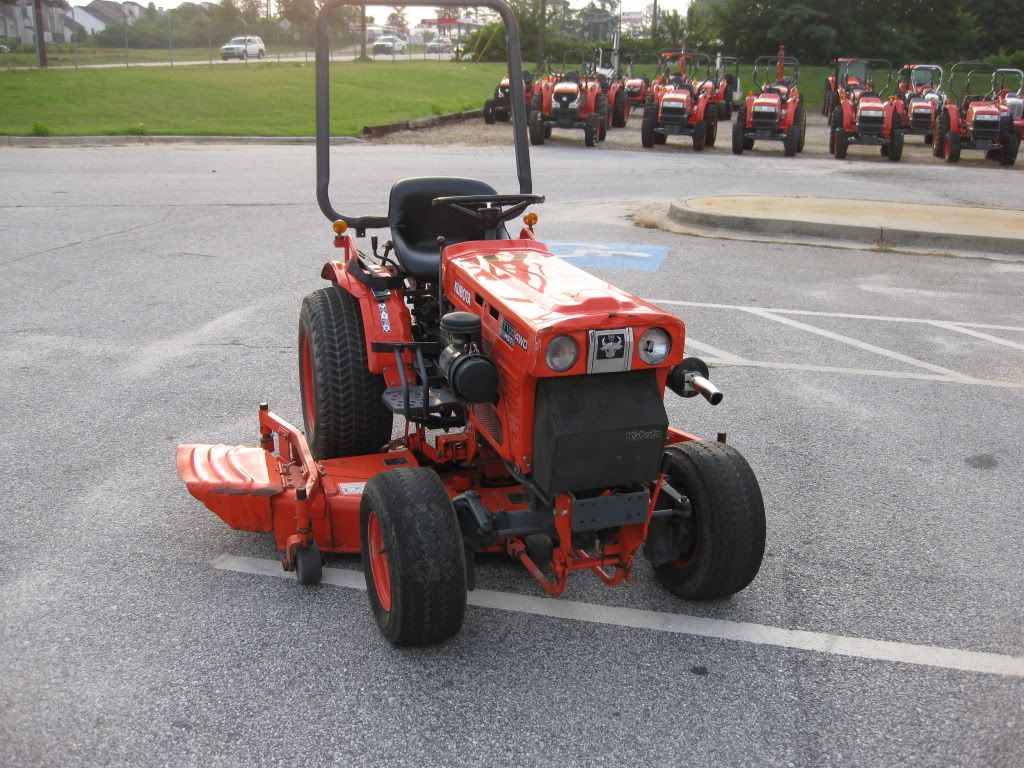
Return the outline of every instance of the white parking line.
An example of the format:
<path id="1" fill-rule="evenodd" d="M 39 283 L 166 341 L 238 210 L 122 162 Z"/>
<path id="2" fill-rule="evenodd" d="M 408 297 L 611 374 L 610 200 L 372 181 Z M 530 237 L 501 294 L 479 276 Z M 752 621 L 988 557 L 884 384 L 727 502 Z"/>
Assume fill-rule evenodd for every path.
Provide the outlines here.
<path id="1" fill-rule="evenodd" d="M 1024 351 L 1024 343 L 1016 342 L 981 332 L 969 327 L 965 327 L 956 323 L 941 321 L 934 321 L 929 324 L 939 328 L 968 335 L 999 345 Z"/>
<path id="2" fill-rule="evenodd" d="M 1017 326 L 977 323 L 965 321 L 938 321 L 931 319 L 820 311 L 770 307 L 759 308 L 750 306 L 663 299 L 644 299 L 653 305 L 677 306 L 686 306 L 698 308 L 724 309 L 748 311 L 756 309 L 776 314 L 813 316 L 903 323 L 934 324 L 938 322 L 949 322 L 954 325 L 958 326 L 991 330 L 1002 330 L 1024 332 L 1024 326 Z"/>
<path id="3" fill-rule="evenodd" d="M 472 606 L 559 619 L 703 637 L 880 661 L 894 662 L 1013 677 L 1024 677 L 1024 657 L 852 637 L 748 623 L 586 603 L 477 589 L 469 593 L 468 602 Z M 223 554 L 211 563 L 218 569 L 256 575 L 292 579 L 276 561 Z M 365 591 L 365 579 L 361 572 L 332 568 L 323 568 L 323 583 Z"/>

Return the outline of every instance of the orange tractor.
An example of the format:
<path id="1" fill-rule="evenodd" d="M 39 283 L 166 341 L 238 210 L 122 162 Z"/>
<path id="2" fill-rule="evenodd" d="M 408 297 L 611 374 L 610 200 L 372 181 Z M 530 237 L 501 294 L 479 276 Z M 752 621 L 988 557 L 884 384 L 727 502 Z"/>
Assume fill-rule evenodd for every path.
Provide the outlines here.
<path id="1" fill-rule="evenodd" d="M 662 64 L 661 71 L 652 84 L 644 110 L 640 133 L 642 146 L 646 148 L 665 144 L 669 136 L 691 136 L 693 151 L 701 151 L 707 146 L 713 146 L 717 138 L 718 116 L 717 107 L 711 104 L 709 92 L 695 85 L 689 71 L 702 65 L 710 66 L 710 58 L 705 54 L 684 50 L 666 50 L 661 53 Z"/>
<path id="2" fill-rule="evenodd" d="M 483 107 L 483 116 L 486 124 L 493 124 L 497 122 L 507 122 L 511 120 L 511 87 L 509 78 L 505 76 L 495 88 L 493 97 L 485 101 Z M 528 106 L 532 101 L 534 88 L 534 79 L 532 73 L 523 70 L 524 84 L 524 97 Z"/>
<path id="3" fill-rule="evenodd" d="M 839 91 L 841 87 L 849 89 L 859 87 L 866 90 L 867 74 L 863 66 L 863 59 L 856 57 L 842 57 L 833 60 L 830 65 L 831 73 L 826 77 L 823 89 L 822 113 L 831 125 L 833 111 L 840 101 Z"/>
<path id="4" fill-rule="evenodd" d="M 720 53 L 716 56 L 714 69 L 709 69 L 704 79 L 695 80 L 696 87 L 707 92 L 711 104 L 717 111 L 717 120 L 722 121 L 729 121 L 732 115 L 734 98 L 740 87 L 739 59 L 732 56 L 724 56 Z"/>
<path id="5" fill-rule="evenodd" d="M 317 22 L 317 197 L 338 254 L 320 273 L 328 284 L 303 299 L 298 328 L 298 374 L 304 431 L 260 405 L 258 446 L 181 445 L 176 466 L 190 493 L 236 530 L 270 533 L 300 584 L 316 584 L 323 578 L 323 553 L 361 556 L 370 609 L 382 634 L 396 646 L 439 643 L 460 631 L 475 578 L 474 557 L 479 553 L 505 554 L 524 568 L 546 595 L 559 596 L 573 573 L 587 572 L 609 586 L 631 578 L 638 555 L 649 560 L 654 576 L 671 593 L 686 600 L 719 599 L 743 590 L 758 573 L 765 545 L 765 510 L 756 477 L 742 455 L 723 439 L 709 442 L 669 425 L 664 399 L 667 391 L 721 401 L 702 360 L 684 356 L 685 326 L 680 319 L 555 257 L 534 232 L 537 216 L 528 212 L 517 236 L 508 231 L 512 221 L 545 198 L 533 194 L 516 19 L 505 0 L 478 0 L 499 13 L 507 29 L 513 133 L 520 191 L 501 195 L 482 180 L 440 177 L 403 179 L 392 186 L 386 215 L 350 216 L 336 212 L 329 197 L 330 163 L 328 13 L 347 0 L 326 0 Z M 355 240 L 375 228 L 391 230 L 383 255 L 360 250 Z M 406 0 L 410 5 L 436 6 L 439 0 Z"/>
<path id="6" fill-rule="evenodd" d="M 555 128 L 561 129 L 582 130 L 584 134 L 584 142 L 587 147 L 592 147 L 605 140 L 609 128 L 612 124 L 613 114 L 609 106 L 625 96 L 622 81 L 611 81 L 603 74 L 598 72 L 594 62 L 583 61 L 581 69 L 566 71 L 559 76 L 543 80 L 535 90 L 529 111 L 528 126 L 530 144 L 542 145 Z"/>
<path id="7" fill-rule="evenodd" d="M 943 86 L 944 73 L 942 67 L 936 64 L 904 64 L 897 76 L 897 96 L 903 104 L 903 133 L 923 136 L 924 144 L 932 144 L 932 130 L 938 113 L 945 101 Z"/>
<path id="8" fill-rule="evenodd" d="M 732 152 L 738 155 L 753 148 L 756 141 L 779 141 L 783 143 L 785 156 L 792 157 L 803 150 L 806 131 L 806 116 L 801 94 L 798 89 L 799 73 L 798 59 L 785 55 L 785 47 L 781 45 L 776 56 L 760 56 L 755 59 L 752 78 L 754 83 L 759 85 L 759 91 L 755 94 L 752 90 L 738 109 L 732 132 Z M 774 65 L 776 77 L 773 81 L 762 81 L 759 76 L 759 67 L 769 68 Z M 786 66 L 796 69 L 792 76 L 787 76 Z"/>
<path id="9" fill-rule="evenodd" d="M 884 95 L 892 81 L 892 64 L 886 60 L 874 59 L 860 59 L 850 63 L 850 71 L 855 67 L 862 76 L 856 78 L 856 82 L 841 79 L 837 85 L 838 101 L 834 108 L 830 125 L 829 149 L 836 159 L 845 159 L 850 145 L 878 146 L 882 155 L 895 163 L 901 159 L 904 145 L 904 103 L 896 98 L 886 99 Z M 888 78 L 880 91 L 875 91 L 874 71 L 883 68 Z"/>
<path id="10" fill-rule="evenodd" d="M 959 62 L 950 69 L 948 88 L 950 97 L 939 111 L 933 133 L 933 155 L 944 158 L 947 163 L 957 163 L 964 149 L 985 152 L 987 158 L 997 160 L 1001 165 L 1012 166 L 1016 160 L 1021 139 L 1021 110 L 1024 103 L 1024 74 L 1021 70 L 1000 68 L 978 62 Z M 972 79 L 980 75 L 991 75 L 991 90 L 985 95 L 971 94 Z M 1013 91 L 1005 87 L 1007 77 L 1017 77 L 1018 91 Z M 958 86 L 958 75 L 964 82 Z"/>

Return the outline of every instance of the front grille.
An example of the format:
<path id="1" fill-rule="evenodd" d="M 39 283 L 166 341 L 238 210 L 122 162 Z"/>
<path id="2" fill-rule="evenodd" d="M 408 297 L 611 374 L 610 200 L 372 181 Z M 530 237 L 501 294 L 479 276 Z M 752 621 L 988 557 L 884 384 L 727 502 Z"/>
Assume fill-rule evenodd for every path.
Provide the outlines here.
<path id="1" fill-rule="evenodd" d="M 560 108 L 564 109 L 569 107 L 567 106 L 576 100 L 577 96 L 571 93 L 566 93 L 562 94 L 553 94 L 552 104 L 553 108 Z"/>
<path id="2" fill-rule="evenodd" d="M 998 120 L 980 120 L 976 119 L 972 131 L 973 137 L 978 140 L 994 140 L 998 132 Z"/>
<path id="3" fill-rule="evenodd" d="M 686 121 L 687 115 L 687 109 L 683 106 L 678 106 L 666 104 L 662 106 L 662 120 L 664 124 L 676 126 L 680 125 Z"/>
<path id="4" fill-rule="evenodd" d="M 911 128 L 916 131 L 928 131 L 931 129 L 932 117 L 930 111 L 923 111 L 921 112 L 913 112 L 911 116 Z"/>
<path id="5" fill-rule="evenodd" d="M 881 134 L 884 120 L 884 116 L 870 116 L 862 114 L 858 119 L 857 124 L 858 130 L 863 134 Z"/>
<path id="6" fill-rule="evenodd" d="M 775 130 L 777 123 L 777 112 L 754 112 L 752 116 L 752 126 L 753 130 Z"/>
<path id="7" fill-rule="evenodd" d="M 567 108 L 553 107 L 551 111 L 551 119 L 558 122 L 575 122 L 577 115 L 577 108 Z"/>

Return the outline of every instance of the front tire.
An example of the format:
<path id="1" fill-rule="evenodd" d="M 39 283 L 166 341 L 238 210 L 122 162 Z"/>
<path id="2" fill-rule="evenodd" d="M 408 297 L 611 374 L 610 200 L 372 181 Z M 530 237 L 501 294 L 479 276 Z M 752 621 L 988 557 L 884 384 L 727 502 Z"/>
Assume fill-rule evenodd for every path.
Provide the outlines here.
<path id="1" fill-rule="evenodd" d="M 485 124 L 495 124 L 495 114 L 494 99 L 489 99 L 484 102 L 483 113 Z"/>
<path id="2" fill-rule="evenodd" d="M 628 119 L 628 107 L 627 98 L 625 92 L 620 89 L 616 94 L 613 109 L 612 126 L 618 128 L 625 127 Z"/>
<path id="3" fill-rule="evenodd" d="M 693 136 L 692 134 L 693 150 L 700 153 L 704 148 L 708 130 L 707 121 L 703 119 L 696 122 L 693 127 Z"/>
<path id="4" fill-rule="evenodd" d="M 755 476 L 749 465 L 739 452 L 724 443 L 695 441 L 671 446 L 665 452 L 666 472 L 673 487 L 689 499 L 692 511 L 692 542 L 680 559 L 654 568 L 656 576 L 663 586 L 678 597 L 690 600 L 721 599 L 740 591 L 750 584 L 759 571 L 765 547 L 766 527 L 763 499 Z"/>
<path id="5" fill-rule="evenodd" d="M 959 133 L 951 132 L 947 132 L 943 146 L 943 156 L 946 163 L 954 164 L 959 161 L 961 152 L 961 137 Z"/>
<path id="6" fill-rule="evenodd" d="M 797 147 L 797 152 L 801 154 L 804 150 L 806 136 L 807 122 L 806 113 L 802 101 L 797 108 L 795 115 L 795 123 L 799 129 L 799 137 Z"/>
<path id="7" fill-rule="evenodd" d="M 584 128 L 584 142 L 586 147 L 593 147 L 597 145 L 600 129 L 601 117 L 598 113 L 593 113 L 586 118 Z"/>
<path id="8" fill-rule="evenodd" d="M 745 139 L 744 135 L 745 125 L 745 107 L 740 107 L 737 111 L 737 116 L 732 128 L 732 152 L 736 155 L 740 155 L 744 152 L 745 146 Z"/>
<path id="9" fill-rule="evenodd" d="M 385 386 L 383 376 L 369 372 L 363 324 L 358 300 L 338 287 L 332 286 L 307 294 L 302 303 L 299 324 L 299 368 L 300 392 L 306 436 L 312 455 L 318 460 L 375 453 L 392 437 L 393 417 L 381 401 Z"/>
<path id="10" fill-rule="evenodd" d="M 902 131 L 893 129 L 888 147 L 887 156 L 890 162 L 900 162 L 904 146 L 904 135 Z"/>
<path id="11" fill-rule="evenodd" d="M 433 469 L 410 467 L 386 471 L 373 476 L 366 484 L 360 504 L 360 533 L 364 575 L 371 607 L 378 626 L 386 639 L 394 645 L 413 646 L 440 643 L 458 633 L 464 621 L 467 589 L 465 551 L 454 508 L 443 483 Z"/>
<path id="12" fill-rule="evenodd" d="M 531 144 L 536 145 L 543 145 L 545 141 L 546 135 L 545 127 L 543 121 L 543 113 L 538 110 L 530 111 L 528 122 L 528 131 Z"/>
<path id="13" fill-rule="evenodd" d="M 717 114 L 713 111 L 710 117 L 706 119 L 707 127 L 705 137 L 705 147 L 714 147 L 717 138 L 718 122 Z"/>
<path id="14" fill-rule="evenodd" d="M 1021 140 L 1015 129 L 1011 128 L 1006 132 L 1002 142 L 1002 150 L 999 159 L 1000 165 L 1005 166 L 1013 166 L 1017 158 Z"/>

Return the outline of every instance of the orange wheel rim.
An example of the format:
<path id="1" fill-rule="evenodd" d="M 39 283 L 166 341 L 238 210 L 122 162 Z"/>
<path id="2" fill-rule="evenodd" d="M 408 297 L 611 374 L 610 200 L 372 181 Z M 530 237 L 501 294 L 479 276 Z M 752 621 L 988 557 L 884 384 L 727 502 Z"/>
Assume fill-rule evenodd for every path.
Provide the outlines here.
<path id="1" fill-rule="evenodd" d="M 377 598 L 383 610 L 389 612 L 391 608 L 390 566 L 388 555 L 385 549 L 383 537 L 378 516 L 375 511 L 371 511 L 367 522 L 367 543 L 369 554 L 371 573 Z"/>

